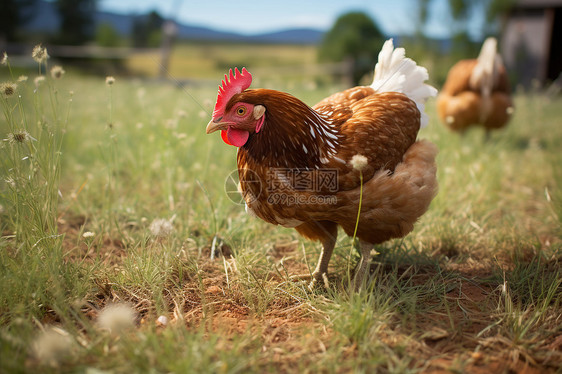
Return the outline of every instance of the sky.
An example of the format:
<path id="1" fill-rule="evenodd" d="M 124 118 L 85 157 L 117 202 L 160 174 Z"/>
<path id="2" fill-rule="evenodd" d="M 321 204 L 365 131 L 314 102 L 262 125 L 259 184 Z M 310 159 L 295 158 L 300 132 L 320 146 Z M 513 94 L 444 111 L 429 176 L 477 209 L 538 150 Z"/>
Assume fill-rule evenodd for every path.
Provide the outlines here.
<path id="1" fill-rule="evenodd" d="M 184 0 L 99 0 L 98 5 L 101 10 L 125 14 L 142 14 L 154 9 L 165 18 L 175 17 L 178 22 L 195 26 L 203 26 L 223 31 L 232 31 L 245 34 L 253 34 L 280 30 L 289 28 L 306 27 L 328 30 L 340 14 L 350 11 L 362 11 L 368 14 L 386 35 L 410 34 L 415 31 L 419 0 L 269 0 L 200 0 L 196 1 Z M 429 21 L 424 31 L 429 37 L 445 38 L 450 35 L 453 27 L 449 17 L 447 0 L 432 0 Z M 482 17 L 474 16 L 469 23 L 472 37 L 478 38 L 483 21 Z"/>

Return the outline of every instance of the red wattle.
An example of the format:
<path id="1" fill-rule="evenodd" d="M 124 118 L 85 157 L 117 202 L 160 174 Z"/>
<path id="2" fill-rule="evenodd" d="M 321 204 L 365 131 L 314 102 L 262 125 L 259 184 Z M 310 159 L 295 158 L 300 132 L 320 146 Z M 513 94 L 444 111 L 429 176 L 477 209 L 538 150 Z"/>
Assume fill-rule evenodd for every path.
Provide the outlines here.
<path id="1" fill-rule="evenodd" d="M 228 126 L 228 130 L 224 131 L 225 130 L 221 131 L 221 136 L 226 143 L 233 146 L 240 147 L 244 145 L 247 141 L 249 137 L 249 131 L 234 129 Z"/>
<path id="2" fill-rule="evenodd" d="M 226 130 L 221 130 L 221 136 L 224 142 L 229 145 L 232 145 L 229 141 L 228 139 L 227 132 Z"/>

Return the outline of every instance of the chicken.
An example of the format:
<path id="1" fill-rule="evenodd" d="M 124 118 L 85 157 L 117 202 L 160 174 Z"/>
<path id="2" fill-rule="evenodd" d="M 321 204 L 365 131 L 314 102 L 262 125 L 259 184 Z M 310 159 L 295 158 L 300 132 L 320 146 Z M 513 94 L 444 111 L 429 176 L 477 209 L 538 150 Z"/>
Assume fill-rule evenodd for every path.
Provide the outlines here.
<path id="1" fill-rule="evenodd" d="M 313 273 L 311 286 L 320 280 L 327 284 L 328 264 L 335 245 L 339 226 L 349 235 L 358 237 L 361 257 L 352 282 L 357 290 L 364 282 L 373 245 L 408 234 L 417 220 L 428 208 L 437 191 L 435 156 L 437 147 L 428 141 L 416 140 L 419 129 L 429 121 L 423 109 L 426 98 L 437 95 L 436 89 L 424 83 L 428 76 L 427 71 L 405 56 L 404 48 L 394 49 L 392 39 L 385 43 L 380 53 L 372 85 L 352 88 L 332 95 L 311 107 L 287 93 L 266 89 L 248 89 L 253 78 L 246 69 L 231 71 L 223 80 L 212 117 L 206 129 L 207 134 L 220 130 L 225 143 L 238 147 L 237 160 L 241 192 L 246 203 L 246 211 L 272 224 L 293 227 L 304 237 L 321 242 L 323 247 L 318 263 Z M 359 208 L 360 212 L 357 228 L 356 224 Z"/>
<path id="2" fill-rule="evenodd" d="M 450 69 L 445 83 L 437 99 L 437 108 L 440 119 L 453 130 L 463 132 L 472 125 L 482 125 L 486 130 L 487 138 L 490 130 L 500 128 L 506 125 L 513 111 L 513 105 L 510 93 L 510 88 L 507 73 L 500 56 L 496 53 L 497 43 L 496 38 L 487 38 L 477 59 L 461 60 Z"/>

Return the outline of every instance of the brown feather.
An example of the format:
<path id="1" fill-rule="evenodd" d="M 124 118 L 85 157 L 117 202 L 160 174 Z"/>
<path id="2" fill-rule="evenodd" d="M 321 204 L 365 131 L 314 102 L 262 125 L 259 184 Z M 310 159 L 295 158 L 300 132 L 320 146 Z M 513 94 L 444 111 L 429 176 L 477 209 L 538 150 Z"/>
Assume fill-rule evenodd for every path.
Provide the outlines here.
<path id="1" fill-rule="evenodd" d="M 500 63 L 489 98 L 482 95 L 481 89 L 470 84 L 470 78 L 478 61 L 474 59 L 458 61 L 450 70 L 445 83 L 437 99 L 437 109 L 440 120 L 453 130 L 462 131 L 473 125 L 481 125 L 488 129 L 497 129 L 505 126 L 509 120 L 513 106 L 507 72 L 504 66 Z"/>
<path id="2" fill-rule="evenodd" d="M 266 106 L 266 118 L 262 131 L 251 135 L 247 143 L 238 151 L 238 163 L 241 186 L 248 208 L 265 221 L 295 228 L 306 237 L 321 240 L 327 235 L 333 235 L 334 225 L 341 225 L 348 234 L 353 234 L 359 205 L 360 172 L 354 169 L 349 161 L 359 153 L 367 158 L 368 164 L 364 171 L 363 201 L 358 237 L 370 243 L 379 243 L 394 237 L 400 237 L 411 231 L 416 220 L 425 212 L 437 190 L 434 159 L 437 149 L 429 142 L 415 142 L 420 123 L 420 114 L 414 102 L 401 93 L 375 93 L 370 87 L 358 87 L 330 96 L 311 108 L 290 95 L 276 91 L 259 89 L 246 91 L 235 96 L 233 100 Z M 284 179 L 292 176 L 283 174 L 297 170 L 309 176 L 334 174 L 337 182 L 335 189 L 324 186 L 314 189 L 298 190 Z M 278 201 L 279 195 L 285 196 L 285 200 Z"/>

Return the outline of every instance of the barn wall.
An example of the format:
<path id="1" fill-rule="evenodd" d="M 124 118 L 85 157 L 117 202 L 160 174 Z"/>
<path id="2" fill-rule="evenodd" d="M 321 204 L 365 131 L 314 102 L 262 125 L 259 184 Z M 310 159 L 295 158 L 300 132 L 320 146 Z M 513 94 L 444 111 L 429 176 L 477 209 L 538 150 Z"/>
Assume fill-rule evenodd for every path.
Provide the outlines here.
<path id="1" fill-rule="evenodd" d="M 545 10 L 533 10 L 514 12 L 510 17 L 507 23 L 502 40 L 502 54 L 506 66 L 510 73 L 512 80 L 527 86 L 530 84 L 533 79 L 538 79 L 542 81 L 546 78 L 546 68 L 548 60 L 550 43 L 550 31 L 546 22 Z"/>

